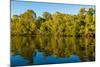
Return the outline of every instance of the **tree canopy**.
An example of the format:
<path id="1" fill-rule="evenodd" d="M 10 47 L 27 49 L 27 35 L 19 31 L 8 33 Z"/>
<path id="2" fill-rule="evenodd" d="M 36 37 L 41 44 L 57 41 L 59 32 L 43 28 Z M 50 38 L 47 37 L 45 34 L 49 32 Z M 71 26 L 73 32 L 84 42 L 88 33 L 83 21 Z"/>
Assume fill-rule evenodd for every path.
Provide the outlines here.
<path id="1" fill-rule="evenodd" d="M 30 10 L 30 9 L 26 11 L 19 15 L 13 15 L 11 18 L 11 34 L 14 35 L 50 35 L 65 36 L 94 36 L 95 34 L 95 10 L 92 8 L 87 9 L 83 8 L 81 8 L 78 14 L 74 15 L 72 14 L 68 14 L 64 13 L 56 12 L 52 14 L 47 12 L 44 12 L 42 16 L 37 16 L 35 12 L 33 11 L 35 10 Z"/>

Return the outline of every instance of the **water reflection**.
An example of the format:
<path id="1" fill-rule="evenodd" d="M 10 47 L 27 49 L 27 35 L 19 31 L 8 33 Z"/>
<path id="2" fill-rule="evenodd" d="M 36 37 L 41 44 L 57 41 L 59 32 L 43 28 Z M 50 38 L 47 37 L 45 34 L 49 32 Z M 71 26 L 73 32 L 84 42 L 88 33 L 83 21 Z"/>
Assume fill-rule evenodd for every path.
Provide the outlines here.
<path id="1" fill-rule="evenodd" d="M 66 63 L 77 62 L 90 61 L 94 61 L 95 59 L 95 42 L 94 38 L 88 38 L 90 39 L 85 38 L 81 38 L 69 37 L 61 37 L 45 36 L 30 36 L 32 37 L 26 36 L 28 37 L 22 36 L 12 36 L 11 39 L 11 65 L 15 66 L 22 65 L 31 65 L 46 64 L 61 63 Z"/>

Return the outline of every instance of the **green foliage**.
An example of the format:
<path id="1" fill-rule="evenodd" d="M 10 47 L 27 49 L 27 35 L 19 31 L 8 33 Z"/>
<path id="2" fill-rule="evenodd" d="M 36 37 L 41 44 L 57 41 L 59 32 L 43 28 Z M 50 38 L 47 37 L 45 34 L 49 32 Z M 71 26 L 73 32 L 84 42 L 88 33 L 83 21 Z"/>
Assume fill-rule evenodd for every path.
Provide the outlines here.
<path id="1" fill-rule="evenodd" d="M 12 16 L 11 21 L 11 34 L 14 35 L 49 35 L 64 36 L 90 36 L 88 37 L 96 35 L 95 34 L 95 10 L 92 8 L 87 9 L 83 8 L 82 7 L 77 15 L 67 14 L 62 13 L 58 12 L 56 12 L 52 14 L 48 13 L 49 12 L 44 12 L 42 16 L 37 17 L 36 14 L 33 10 L 28 10 L 25 12 L 19 15 L 16 15 Z"/>
<path id="2" fill-rule="evenodd" d="M 44 12 L 43 14 L 43 18 L 46 20 L 51 18 L 51 14 L 47 12 Z"/>
<path id="3" fill-rule="evenodd" d="M 32 59 L 34 54 L 35 57 L 37 53 L 35 52 L 39 51 L 37 52 L 42 52 L 45 58 L 49 56 L 57 57 L 60 58 L 69 57 L 73 55 L 74 54 L 78 56 L 79 58 L 80 56 L 80 60 L 84 59 L 84 55 L 85 57 L 89 57 L 89 60 L 91 60 L 91 58 L 95 57 L 95 39 L 91 38 L 88 38 L 90 39 L 83 37 L 85 38 L 79 37 L 80 38 L 72 37 L 61 37 L 57 36 L 59 37 L 49 36 L 34 36 L 30 37 L 29 35 L 29 37 L 21 36 L 12 36 L 11 41 L 11 55 L 18 55 L 18 54 L 20 55 L 26 59 L 30 60 L 28 61 L 34 60 Z"/>

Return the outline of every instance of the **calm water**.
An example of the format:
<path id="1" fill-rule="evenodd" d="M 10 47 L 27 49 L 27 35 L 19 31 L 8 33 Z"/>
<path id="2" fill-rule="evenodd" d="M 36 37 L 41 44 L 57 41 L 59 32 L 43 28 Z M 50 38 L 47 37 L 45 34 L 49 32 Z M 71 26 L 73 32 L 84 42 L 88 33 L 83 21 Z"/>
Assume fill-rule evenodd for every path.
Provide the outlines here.
<path id="1" fill-rule="evenodd" d="M 88 38 L 83 38 L 67 37 L 57 37 L 49 36 L 51 37 L 43 36 L 45 37 L 41 36 L 28 37 L 22 36 L 12 36 L 11 39 L 11 65 L 14 66 L 30 65 L 48 64 L 64 63 L 80 62 L 90 61 L 94 61 L 95 59 L 95 40 L 92 38 L 86 39 Z"/>

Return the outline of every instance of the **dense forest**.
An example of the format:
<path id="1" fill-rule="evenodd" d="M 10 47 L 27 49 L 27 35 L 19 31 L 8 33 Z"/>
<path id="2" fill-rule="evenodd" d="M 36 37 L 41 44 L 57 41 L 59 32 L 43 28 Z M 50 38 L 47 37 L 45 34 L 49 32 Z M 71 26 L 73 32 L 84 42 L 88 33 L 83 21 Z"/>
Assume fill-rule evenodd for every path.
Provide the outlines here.
<path id="1" fill-rule="evenodd" d="M 43 16 L 37 16 L 35 12 L 33 12 L 35 11 L 30 9 L 26 11 L 19 15 L 13 15 L 11 18 L 11 35 L 47 35 L 62 36 L 76 36 L 81 37 L 79 36 L 94 37 L 95 35 L 95 10 L 92 8 L 87 9 L 83 8 L 81 8 L 78 13 L 79 14 L 67 14 L 59 12 L 52 13 L 52 14 L 48 12 L 45 12 L 41 15 Z"/>

